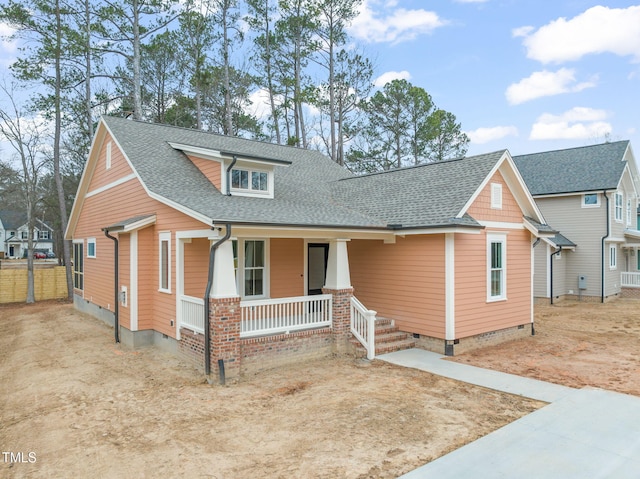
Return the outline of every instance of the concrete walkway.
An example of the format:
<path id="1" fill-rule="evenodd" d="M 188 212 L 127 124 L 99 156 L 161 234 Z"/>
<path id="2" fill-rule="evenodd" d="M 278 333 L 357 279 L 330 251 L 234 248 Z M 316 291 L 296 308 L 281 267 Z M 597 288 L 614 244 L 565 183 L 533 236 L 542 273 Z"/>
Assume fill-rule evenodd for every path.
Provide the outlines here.
<path id="1" fill-rule="evenodd" d="M 640 478 L 640 398 L 604 390 L 587 388 L 581 390 L 443 360 L 441 355 L 417 349 L 412 349 L 378 356 L 377 359 L 489 388 L 544 401 L 550 404 L 474 442 L 402 476 L 406 479 L 433 478 L 441 479 L 476 478 L 564 478 L 568 479 L 623 478 Z"/>

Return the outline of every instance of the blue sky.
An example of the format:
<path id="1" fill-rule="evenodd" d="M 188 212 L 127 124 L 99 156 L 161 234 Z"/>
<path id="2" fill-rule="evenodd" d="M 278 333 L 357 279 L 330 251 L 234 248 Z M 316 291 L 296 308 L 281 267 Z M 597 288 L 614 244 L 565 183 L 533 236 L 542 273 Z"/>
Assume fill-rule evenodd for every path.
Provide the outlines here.
<path id="1" fill-rule="evenodd" d="M 377 86 L 396 78 L 404 78 L 430 92 L 437 106 L 454 113 L 471 139 L 469 155 L 508 148 L 513 155 L 598 143 L 607 140 L 630 139 L 635 151 L 640 152 L 640 4 L 621 1 L 598 2 L 578 0 L 561 1 L 543 0 L 443 0 L 430 2 L 414 0 L 363 0 L 362 10 L 349 30 L 353 38 L 375 62 Z M 0 81 L 8 78 L 7 65 L 17 54 L 15 44 L 0 42 Z M 10 32 L 0 23 L 0 36 Z"/>
<path id="2" fill-rule="evenodd" d="M 469 155 L 507 148 L 513 155 L 592 144 L 610 140 L 630 139 L 635 152 L 640 152 L 640 4 L 620 1 L 601 3 L 592 1 L 510 0 L 444 0 L 433 2 L 410 0 L 365 0 L 361 13 L 352 26 L 351 33 L 376 61 L 376 76 L 380 85 L 393 78 L 405 78 L 429 92 L 438 106 L 455 114 L 471 139 Z"/>

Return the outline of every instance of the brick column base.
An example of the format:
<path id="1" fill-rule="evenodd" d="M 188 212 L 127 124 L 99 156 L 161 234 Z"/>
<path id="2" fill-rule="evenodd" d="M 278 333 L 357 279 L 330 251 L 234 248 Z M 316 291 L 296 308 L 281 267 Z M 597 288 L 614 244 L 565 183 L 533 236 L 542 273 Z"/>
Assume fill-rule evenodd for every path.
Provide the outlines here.
<path id="1" fill-rule="evenodd" d="M 347 353 L 350 349 L 349 344 L 349 339 L 351 335 L 350 328 L 350 309 L 351 305 L 350 300 L 353 295 L 353 288 L 348 288 L 337 290 L 323 288 L 323 294 L 333 294 L 332 305 L 332 333 L 334 341 L 335 352 L 341 354 Z"/>
<path id="2" fill-rule="evenodd" d="M 224 362 L 225 374 L 226 378 L 233 378 L 238 376 L 240 372 L 240 338 L 241 322 L 240 297 L 228 298 L 210 299 L 210 321 L 211 351 L 210 366 L 212 375 L 219 376 L 218 360 L 222 359 Z"/>

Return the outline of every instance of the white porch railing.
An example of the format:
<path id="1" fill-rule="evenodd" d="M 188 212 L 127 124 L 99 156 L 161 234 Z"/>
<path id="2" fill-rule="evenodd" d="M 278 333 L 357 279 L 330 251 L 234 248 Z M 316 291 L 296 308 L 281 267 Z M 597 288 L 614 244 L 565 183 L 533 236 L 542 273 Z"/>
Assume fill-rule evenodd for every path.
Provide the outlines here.
<path id="1" fill-rule="evenodd" d="M 204 334 L 204 299 L 182 295 L 180 299 L 181 317 L 180 326 L 194 331 L 198 333 Z"/>
<path id="2" fill-rule="evenodd" d="M 375 327 L 376 311 L 367 309 L 355 296 L 351 296 L 351 332 L 360 342 L 365 348 L 367 352 L 367 359 L 372 360 L 375 356 Z"/>
<path id="3" fill-rule="evenodd" d="M 286 333 L 294 331 L 330 326 L 332 322 L 332 294 L 327 294 L 285 298 L 241 301 L 241 328 L 240 337 L 244 338 L 271 334 Z"/>
<path id="4" fill-rule="evenodd" d="M 621 287 L 629 287 L 640 288 L 640 272 L 621 272 Z"/>

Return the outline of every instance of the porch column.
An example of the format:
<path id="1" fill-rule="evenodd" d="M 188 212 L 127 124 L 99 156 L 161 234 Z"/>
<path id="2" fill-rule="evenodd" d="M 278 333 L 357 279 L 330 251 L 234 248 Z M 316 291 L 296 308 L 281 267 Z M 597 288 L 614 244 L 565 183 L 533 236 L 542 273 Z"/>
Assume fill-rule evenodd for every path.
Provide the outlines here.
<path id="1" fill-rule="evenodd" d="M 345 353 L 349 350 L 350 324 L 351 319 L 350 314 L 351 298 L 353 295 L 353 287 L 351 287 L 347 247 L 347 239 L 338 239 L 330 241 L 325 284 L 323 291 L 324 294 L 332 294 L 332 330 L 336 352 L 341 353 Z"/>
<path id="2" fill-rule="evenodd" d="M 235 279 L 232 244 L 230 240 L 221 244 L 216 251 L 213 279 L 213 283 L 210 296 L 210 307 L 211 369 L 212 375 L 219 375 L 218 361 L 223 359 L 226 378 L 232 378 L 238 376 L 240 367 L 240 335 L 241 321 L 240 298 L 237 292 Z"/>

